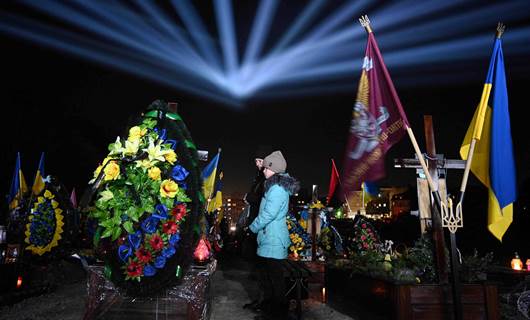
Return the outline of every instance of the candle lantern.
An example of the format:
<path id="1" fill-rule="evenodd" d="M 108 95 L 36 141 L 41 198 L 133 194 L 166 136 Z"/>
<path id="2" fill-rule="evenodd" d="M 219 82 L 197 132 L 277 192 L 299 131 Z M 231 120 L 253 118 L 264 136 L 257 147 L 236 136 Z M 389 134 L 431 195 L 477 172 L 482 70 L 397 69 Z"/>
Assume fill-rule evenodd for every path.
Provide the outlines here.
<path id="1" fill-rule="evenodd" d="M 511 268 L 514 270 L 522 270 L 523 264 L 517 252 L 515 252 L 515 256 L 511 261 Z"/>
<path id="2" fill-rule="evenodd" d="M 210 246 L 208 242 L 205 238 L 201 238 L 194 252 L 194 257 L 197 263 L 199 264 L 203 264 L 207 262 L 209 260 L 210 256 Z"/>

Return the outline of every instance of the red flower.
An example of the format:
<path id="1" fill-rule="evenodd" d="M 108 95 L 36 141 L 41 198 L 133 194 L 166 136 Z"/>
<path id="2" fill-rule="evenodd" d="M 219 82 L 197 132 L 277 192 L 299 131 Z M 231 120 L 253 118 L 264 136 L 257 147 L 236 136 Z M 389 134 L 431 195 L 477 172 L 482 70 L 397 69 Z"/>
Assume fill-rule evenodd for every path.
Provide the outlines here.
<path id="1" fill-rule="evenodd" d="M 143 274 L 143 266 L 138 263 L 134 261 L 130 261 L 130 263 L 127 267 L 127 275 L 130 277 L 137 277 Z"/>
<path id="2" fill-rule="evenodd" d="M 361 238 L 361 240 L 364 240 L 362 241 L 366 240 L 366 236 L 362 235 Z"/>
<path id="3" fill-rule="evenodd" d="M 144 248 L 139 248 L 141 249 L 137 250 L 135 254 L 139 261 L 143 263 L 147 263 L 151 261 L 152 257 L 150 252 Z"/>
<path id="4" fill-rule="evenodd" d="M 362 228 L 366 228 L 367 226 L 364 222 L 361 226 Z"/>
<path id="5" fill-rule="evenodd" d="M 167 234 L 173 234 L 177 232 L 178 230 L 178 225 L 173 221 L 167 221 L 167 222 L 163 224 L 163 232 Z"/>
<path id="6" fill-rule="evenodd" d="M 367 243 L 363 243 L 363 248 L 368 249 L 369 245 Z"/>
<path id="7" fill-rule="evenodd" d="M 161 250 L 164 246 L 163 240 L 162 239 L 158 234 L 154 234 L 149 241 L 150 244 L 153 249 L 153 250 L 157 251 Z"/>
<path id="8" fill-rule="evenodd" d="M 186 204 L 182 203 L 180 203 L 173 208 L 171 212 L 174 215 L 177 222 L 179 221 L 185 216 L 187 212 L 186 208 Z"/>

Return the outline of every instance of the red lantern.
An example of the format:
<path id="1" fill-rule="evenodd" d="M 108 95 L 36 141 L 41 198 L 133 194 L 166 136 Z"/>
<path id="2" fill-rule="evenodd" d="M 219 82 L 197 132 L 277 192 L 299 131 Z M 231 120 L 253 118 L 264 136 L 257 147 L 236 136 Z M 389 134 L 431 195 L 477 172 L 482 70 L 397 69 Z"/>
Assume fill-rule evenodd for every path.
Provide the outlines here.
<path id="1" fill-rule="evenodd" d="M 203 238 L 201 238 L 194 252 L 194 256 L 196 261 L 199 263 L 204 263 L 210 258 L 210 254 L 211 248 L 209 243 L 207 239 Z"/>
<path id="2" fill-rule="evenodd" d="M 19 289 L 22 285 L 22 276 L 18 276 L 17 281 L 16 288 Z"/>

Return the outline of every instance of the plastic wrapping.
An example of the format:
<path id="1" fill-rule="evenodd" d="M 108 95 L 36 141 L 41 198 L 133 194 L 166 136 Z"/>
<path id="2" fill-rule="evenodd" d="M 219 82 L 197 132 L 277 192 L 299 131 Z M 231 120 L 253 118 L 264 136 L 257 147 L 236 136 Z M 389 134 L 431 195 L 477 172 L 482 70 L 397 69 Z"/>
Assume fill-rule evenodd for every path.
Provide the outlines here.
<path id="1" fill-rule="evenodd" d="M 217 264 L 216 259 L 203 266 L 194 266 L 190 267 L 180 282 L 148 297 L 132 297 L 125 294 L 104 276 L 104 266 L 89 266 L 88 285 L 88 295 L 86 309 L 83 320 L 94 319 L 130 320 L 141 319 L 202 320 L 209 319 L 211 311 L 211 296 L 210 292 L 211 280 Z"/>

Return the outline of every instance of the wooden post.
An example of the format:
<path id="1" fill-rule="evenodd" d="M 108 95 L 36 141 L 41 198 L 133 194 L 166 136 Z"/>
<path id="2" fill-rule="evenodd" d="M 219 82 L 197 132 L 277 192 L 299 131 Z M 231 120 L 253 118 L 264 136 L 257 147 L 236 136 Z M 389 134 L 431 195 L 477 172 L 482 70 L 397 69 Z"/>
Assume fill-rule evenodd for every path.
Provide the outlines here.
<path id="1" fill-rule="evenodd" d="M 441 215 L 437 206 L 431 206 L 432 228 L 432 234 L 435 252 L 435 256 L 440 284 L 448 284 L 448 273 L 445 252 L 445 243 L 444 234 L 441 221 Z M 433 124 L 431 115 L 424 115 L 424 124 L 426 143 L 426 147 L 428 158 L 428 167 L 431 175 L 435 183 L 438 184 L 438 175 L 437 160 Z"/>
<path id="2" fill-rule="evenodd" d="M 443 230 L 441 220 L 441 213 L 437 205 L 431 205 L 433 225 L 433 240 L 435 248 L 435 254 L 440 284 L 444 285 L 448 283 L 448 273 L 445 254 L 445 243 Z M 454 311 L 455 319 L 458 320 L 462 319 L 461 287 L 459 276 L 459 263 L 456 248 L 456 238 L 454 233 L 450 233 L 452 281 L 452 287 Z M 429 169 L 435 183 L 438 183 L 438 174 L 436 153 L 433 127 L 431 115 L 424 115 L 424 123 Z"/>

